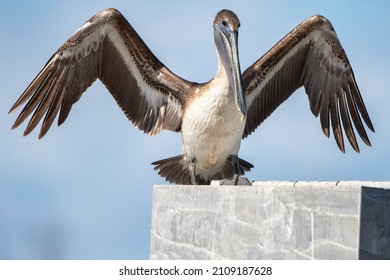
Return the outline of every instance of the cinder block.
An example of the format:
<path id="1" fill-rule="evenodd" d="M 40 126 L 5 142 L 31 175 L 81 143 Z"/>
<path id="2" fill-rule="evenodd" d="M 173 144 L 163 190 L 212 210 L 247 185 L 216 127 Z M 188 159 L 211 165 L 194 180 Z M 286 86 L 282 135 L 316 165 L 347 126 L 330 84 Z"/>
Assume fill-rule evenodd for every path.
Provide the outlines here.
<path id="1" fill-rule="evenodd" d="M 167 186 L 155 185 L 153 191 L 153 201 L 150 258 L 155 259 L 364 259 L 390 259 L 390 182 L 346 182 L 254 182 L 252 186 L 221 186 L 216 184 L 209 186 Z"/>

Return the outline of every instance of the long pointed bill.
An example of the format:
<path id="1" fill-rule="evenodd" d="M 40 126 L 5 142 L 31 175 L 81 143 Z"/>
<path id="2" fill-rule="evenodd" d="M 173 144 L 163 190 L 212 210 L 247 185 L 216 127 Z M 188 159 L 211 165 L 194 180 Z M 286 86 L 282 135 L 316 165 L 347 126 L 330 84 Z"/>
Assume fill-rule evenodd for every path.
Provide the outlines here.
<path id="1" fill-rule="evenodd" d="M 238 49 L 238 31 L 232 31 L 228 33 L 229 34 L 224 33 L 221 39 L 217 41 L 219 46 L 217 46 L 228 77 L 231 88 L 235 97 L 236 104 L 242 121 L 244 121 L 246 117 L 247 110 L 245 97 L 242 85 L 241 73 L 239 60 Z"/>
<path id="2" fill-rule="evenodd" d="M 230 36 L 231 53 L 229 54 L 231 62 L 231 70 L 230 68 L 231 74 L 230 83 L 234 92 L 236 99 L 236 103 L 239 110 L 241 116 L 241 120 L 244 121 L 247 113 L 246 101 L 243 89 L 242 82 L 240 66 L 239 60 L 238 49 L 238 32 L 232 32 Z"/>

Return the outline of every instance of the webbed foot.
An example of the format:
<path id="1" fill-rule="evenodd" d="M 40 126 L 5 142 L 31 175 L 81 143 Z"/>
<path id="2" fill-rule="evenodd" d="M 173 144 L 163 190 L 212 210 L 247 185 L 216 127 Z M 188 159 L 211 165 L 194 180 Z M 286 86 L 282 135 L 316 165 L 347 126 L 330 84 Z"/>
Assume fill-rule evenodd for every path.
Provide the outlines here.
<path id="1" fill-rule="evenodd" d="M 232 179 L 227 179 L 221 180 L 220 186 L 221 185 L 238 185 L 242 186 L 243 185 L 252 185 L 250 181 L 245 177 L 240 177 L 239 175 L 235 174 Z"/>

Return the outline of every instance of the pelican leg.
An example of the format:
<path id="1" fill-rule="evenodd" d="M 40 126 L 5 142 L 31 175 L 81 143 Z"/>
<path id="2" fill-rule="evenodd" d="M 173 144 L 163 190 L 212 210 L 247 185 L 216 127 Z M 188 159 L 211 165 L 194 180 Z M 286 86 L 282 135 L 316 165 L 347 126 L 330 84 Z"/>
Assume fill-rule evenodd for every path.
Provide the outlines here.
<path id="1" fill-rule="evenodd" d="M 235 170 L 235 174 L 233 176 L 233 184 L 236 185 L 237 185 L 239 177 L 239 160 L 238 155 L 232 155 L 232 162 Z"/>
<path id="2" fill-rule="evenodd" d="M 250 181 L 245 177 L 242 177 L 238 174 L 240 174 L 240 160 L 238 157 L 238 155 L 232 155 L 232 161 L 235 169 L 235 173 L 233 177 L 233 181 L 234 185 L 252 185 Z"/>
<path id="3" fill-rule="evenodd" d="M 223 180 L 222 185 L 251 185 L 251 184 L 248 179 L 244 177 L 240 177 L 240 165 L 238 155 L 231 155 L 231 158 L 234 169 L 234 173 L 233 178 Z"/>
<path id="4" fill-rule="evenodd" d="M 196 159 L 194 158 L 190 158 L 189 161 L 189 170 L 191 179 L 191 183 L 192 185 L 196 185 L 197 184 L 196 181 L 196 175 L 195 171 Z"/>

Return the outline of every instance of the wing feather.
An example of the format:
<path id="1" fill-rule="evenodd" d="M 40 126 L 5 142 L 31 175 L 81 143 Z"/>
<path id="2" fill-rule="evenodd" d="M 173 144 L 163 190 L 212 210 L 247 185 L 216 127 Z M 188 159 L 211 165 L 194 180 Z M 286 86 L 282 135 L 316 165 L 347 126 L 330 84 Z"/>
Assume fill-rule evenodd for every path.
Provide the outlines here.
<path id="1" fill-rule="evenodd" d="M 243 138 L 250 134 L 280 105 L 299 87 L 304 86 L 308 96 L 312 113 L 317 117 L 319 116 L 322 129 L 325 135 L 330 136 L 330 124 L 339 149 L 344 152 L 343 130 L 352 147 L 357 151 L 359 150 L 352 123 L 365 144 L 370 145 L 368 137 L 363 124 L 362 119 L 370 130 L 374 131 L 374 129 L 355 80 L 353 72 L 347 57 L 330 22 L 323 17 L 318 15 L 310 18 L 299 25 L 282 39 L 268 52 L 251 66 L 243 74 L 243 83 L 247 98 L 248 116 Z"/>
<path id="2" fill-rule="evenodd" d="M 125 18 L 116 9 L 107 9 L 97 14 L 86 23 L 69 39 L 61 46 L 11 108 L 10 112 L 14 111 L 25 103 L 27 103 L 15 121 L 13 128 L 17 127 L 33 114 L 25 131 L 25 135 L 29 134 L 43 118 L 40 137 L 46 134 L 59 112 L 58 125 L 62 124 L 67 118 L 73 105 L 77 102 L 85 91 L 90 86 L 98 79 L 102 81 L 130 121 L 138 128 L 149 134 L 157 134 L 163 129 L 177 131 L 181 130 L 182 108 L 186 99 L 186 95 L 192 84 L 174 74 L 156 58 Z"/>

